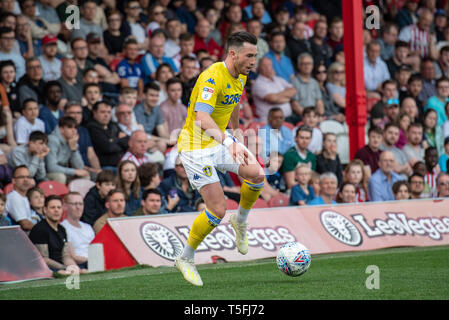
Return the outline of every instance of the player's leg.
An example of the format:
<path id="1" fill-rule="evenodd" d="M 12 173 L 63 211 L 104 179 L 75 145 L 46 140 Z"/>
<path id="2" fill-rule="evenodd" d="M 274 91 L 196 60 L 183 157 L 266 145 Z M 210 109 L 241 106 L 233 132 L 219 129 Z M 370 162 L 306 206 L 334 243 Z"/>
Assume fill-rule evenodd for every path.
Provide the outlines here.
<path id="1" fill-rule="evenodd" d="M 213 231 L 214 228 L 219 225 L 226 212 L 226 203 L 224 194 L 220 182 L 216 182 L 214 183 L 205 185 L 200 189 L 200 193 L 206 205 L 206 209 L 201 212 L 194 221 L 187 240 L 187 244 L 182 255 L 184 258 L 194 259 L 194 252 L 208 234 Z"/>

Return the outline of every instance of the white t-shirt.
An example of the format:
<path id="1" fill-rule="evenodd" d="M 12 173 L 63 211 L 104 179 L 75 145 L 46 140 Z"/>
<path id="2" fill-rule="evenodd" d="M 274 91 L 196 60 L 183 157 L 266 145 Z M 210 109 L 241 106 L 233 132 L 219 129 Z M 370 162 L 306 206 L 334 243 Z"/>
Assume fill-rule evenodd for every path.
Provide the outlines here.
<path id="1" fill-rule="evenodd" d="M 16 122 L 14 126 L 14 133 L 16 140 L 17 144 L 24 144 L 28 142 L 30 133 L 34 131 L 40 131 L 45 132 L 45 125 L 43 121 L 41 119 L 37 118 L 35 119 L 34 124 L 30 123 L 24 116 L 21 116 Z"/>
<path id="2" fill-rule="evenodd" d="M 72 243 L 76 255 L 88 258 L 88 248 L 93 239 L 94 239 L 95 235 L 93 228 L 88 224 L 80 221 L 81 228 L 74 227 L 67 219 L 60 223 L 62 224 L 66 230 L 67 236 L 68 241 Z"/>
<path id="3" fill-rule="evenodd" d="M 60 59 L 56 58 L 54 58 L 52 62 L 46 59 L 42 56 L 40 56 L 39 59 L 41 62 L 43 73 L 43 79 L 46 81 L 50 81 L 59 79 L 61 76 L 61 69 L 62 63 Z"/>
<path id="4" fill-rule="evenodd" d="M 31 209 L 28 198 L 21 195 L 15 190 L 8 193 L 6 202 L 5 211 L 17 222 L 27 219 L 28 220 L 35 224 L 40 221 L 40 217 Z"/>

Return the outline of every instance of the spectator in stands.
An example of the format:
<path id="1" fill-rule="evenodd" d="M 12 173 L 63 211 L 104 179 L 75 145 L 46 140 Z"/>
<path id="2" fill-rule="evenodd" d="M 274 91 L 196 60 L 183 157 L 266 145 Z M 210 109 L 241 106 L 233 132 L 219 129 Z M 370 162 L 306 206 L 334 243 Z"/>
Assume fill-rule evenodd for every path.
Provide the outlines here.
<path id="1" fill-rule="evenodd" d="M 81 220 L 93 226 L 94 222 L 106 211 L 105 203 L 105 199 L 108 193 L 116 188 L 116 176 L 112 171 L 108 170 L 103 170 L 97 175 L 96 184 L 89 191 L 84 198 L 84 207 L 83 214 Z"/>
<path id="2" fill-rule="evenodd" d="M 143 130 L 143 126 L 141 124 L 137 124 L 137 120 L 135 118 L 132 107 L 124 103 L 120 103 L 118 106 L 113 109 L 112 114 L 115 114 L 117 124 L 122 132 L 126 133 L 127 136 L 131 136 L 135 131 L 139 130 Z M 134 122 L 133 120 L 134 117 Z"/>
<path id="3" fill-rule="evenodd" d="M 162 206 L 162 193 L 157 189 L 148 189 L 143 192 L 141 203 L 141 207 L 132 213 L 132 216 L 153 215 L 157 214 L 166 213 L 167 212 L 161 212 Z"/>
<path id="4" fill-rule="evenodd" d="M 413 97 L 406 97 L 402 100 L 401 104 L 400 111 L 409 115 L 409 116 L 412 120 L 411 123 L 416 122 L 421 122 L 418 107 L 416 101 Z"/>
<path id="5" fill-rule="evenodd" d="M 87 125 L 92 119 L 92 109 L 94 104 L 99 101 L 103 100 L 102 91 L 100 85 L 97 83 L 86 83 L 83 88 L 83 96 L 81 100 L 83 114 L 82 115 L 83 121 L 83 125 Z"/>
<path id="6" fill-rule="evenodd" d="M 85 167 L 85 169 L 92 173 L 98 173 L 102 170 L 100 164 L 98 157 L 94 148 L 92 142 L 89 132 L 86 127 L 81 125 L 83 119 L 82 115 L 83 109 L 78 102 L 68 102 L 64 108 L 65 115 L 73 118 L 76 120 L 77 128 L 77 132 L 79 137 L 78 142 L 79 151 L 82 157 Z"/>
<path id="7" fill-rule="evenodd" d="M 195 44 L 193 49 L 195 53 L 201 49 L 205 49 L 214 60 L 220 60 L 223 54 L 223 50 L 221 46 L 215 42 L 215 41 L 210 35 L 211 28 L 210 23 L 206 18 L 198 20 L 198 21 L 195 27 Z"/>
<path id="8" fill-rule="evenodd" d="M 121 162 L 126 160 L 131 161 L 138 167 L 145 163 L 154 162 L 152 156 L 147 151 L 148 147 L 148 138 L 144 130 L 135 130 L 131 135 L 128 143 L 129 147 L 127 152 L 123 156 L 120 161 Z M 162 156 L 164 155 L 157 155 L 157 159 Z"/>
<path id="9" fill-rule="evenodd" d="M 4 94 L 2 94 L 2 105 L 6 107 L 8 105 L 12 113 L 12 118 L 17 119 L 20 115 L 21 106 L 19 103 L 18 91 L 15 80 L 16 76 L 16 69 L 14 64 L 12 60 L 8 60 L 0 62 L 0 85 L 4 90 Z M 7 102 L 4 98 L 5 93 L 7 97 Z"/>
<path id="10" fill-rule="evenodd" d="M 46 176 L 45 158 L 50 151 L 47 145 L 48 141 L 48 136 L 44 132 L 38 131 L 33 131 L 30 135 L 27 143 L 15 147 L 7 156 L 8 165 L 12 168 L 14 168 L 25 165 L 28 169 L 31 177 L 38 183 L 44 180 Z"/>
<path id="11" fill-rule="evenodd" d="M 88 269 L 79 269 L 74 258 L 72 249 L 72 244 L 68 242 L 66 230 L 59 222 L 63 214 L 62 205 L 62 199 L 56 195 L 50 195 L 45 200 L 44 208 L 45 220 L 42 220 L 34 226 L 30 233 L 30 239 L 36 247 L 44 259 L 48 266 L 53 271 L 66 275 L 73 274 L 71 272 L 86 273 Z M 67 270 L 69 266 L 71 270 Z"/>
<path id="12" fill-rule="evenodd" d="M 303 53 L 298 56 L 297 62 L 298 74 L 292 79 L 292 83 L 297 91 L 296 99 L 300 107 L 304 108 L 305 107 L 314 106 L 319 114 L 324 114 L 324 105 L 322 99 L 322 94 L 318 83 L 312 76 L 314 61 L 313 57 L 308 53 Z"/>
<path id="13" fill-rule="evenodd" d="M 437 196 L 440 197 L 449 197 L 449 174 L 441 171 L 437 178 Z"/>
<path id="14" fill-rule="evenodd" d="M 40 59 L 43 71 L 43 80 L 46 81 L 57 80 L 61 75 L 61 60 L 56 57 L 57 53 L 57 37 L 51 34 L 46 34 L 42 39 L 41 43 L 43 54 L 38 58 Z"/>
<path id="15" fill-rule="evenodd" d="M 424 161 L 424 150 L 421 145 L 423 136 L 423 128 L 421 123 L 411 123 L 408 129 L 407 136 L 408 143 L 401 149 L 408 156 L 408 161 L 411 167 L 413 167 L 417 161 Z"/>
<path id="16" fill-rule="evenodd" d="M 317 205 L 332 204 L 336 204 L 335 200 L 333 200 L 337 192 L 338 184 L 338 180 L 334 173 L 331 172 L 321 173 L 319 180 L 320 189 L 320 193 L 312 200 L 307 203 L 309 205 Z"/>
<path id="17" fill-rule="evenodd" d="M 299 56 L 306 53 L 311 55 L 312 50 L 310 42 L 306 39 L 306 26 L 303 22 L 299 21 L 295 21 L 292 26 L 290 34 L 287 37 L 286 43 L 288 50 L 293 66 L 295 66 L 295 69 L 299 67 Z"/>
<path id="18" fill-rule="evenodd" d="M 449 137 L 446 137 L 444 140 L 444 151 L 439 157 L 439 164 L 440 170 L 444 172 L 448 172 L 447 162 L 449 159 Z"/>
<path id="19" fill-rule="evenodd" d="M 116 167 L 119 161 L 128 148 L 128 142 L 129 138 L 125 133 L 121 131 L 117 123 L 111 121 L 111 105 L 105 101 L 98 101 L 93 107 L 93 117 L 92 121 L 88 123 L 87 128 L 91 137 L 93 146 L 99 159 L 101 167 L 104 169 L 110 169 L 116 172 Z"/>
<path id="20" fill-rule="evenodd" d="M 303 112 L 303 122 L 302 124 L 312 129 L 312 138 L 308 147 L 308 150 L 316 155 L 322 151 L 323 141 L 323 134 L 319 127 L 318 128 L 319 114 L 314 106 L 310 107 L 306 107 Z"/>
<path id="21" fill-rule="evenodd" d="M 31 29 L 31 24 L 28 17 L 22 14 L 16 15 L 16 39 L 19 46 L 20 52 L 25 60 L 34 56 L 39 56 L 41 53 L 41 49 L 40 45 L 38 41 L 33 41 Z"/>
<path id="22" fill-rule="evenodd" d="M 433 109 L 428 109 L 424 112 L 423 127 L 423 131 L 424 135 L 422 143 L 423 148 L 426 149 L 430 146 L 434 147 L 438 150 L 438 154 L 440 155 L 444 154 L 444 139 L 442 130 L 441 126 L 437 126 L 438 113 Z"/>
<path id="23" fill-rule="evenodd" d="M 292 188 L 291 191 L 289 204 L 293 206 L 297 205 L 302 206 L 314 199 L 316 196 L 312 187 L 309 183 L 311 176 L 311 171 L 310 167 L 306 164 L 299 164 L 295 169 L 295 178 L 297 182 Z"/>
<path id="24" fill-rule="evenodd" d="M 178 70 L 173 60 L 169 57 L 164 55 L 165 35 L 164 36 L 157 34 L 158 35 L 153 35 L 150 41 L 149 51 L 145 54 L 141 61 L 141 65 L 143 70 L 143 78 L 145 84 L 155 80 L 156 78 L 156 71 L 159 65 L 163 63 L 168 63 L 177 74 Z"/>
<path id="25" fill-rule="evenodd" d="M 366 55 L 364 61 L 364 70 L 367 70 L 364 73 L 365 87 L 367 91 L 367 97 L 379 97 L 379 95 L 376 91 L 380 90 L 382 83 L 386 80 L 390 79 L 390 74 L 388 70 L 387 66 L 384 61 L 380 57 L 381 47 L 379 41 L 373 41 L 367 45 L 366 50 Z"/>
<path id="26" fill-rule="evenodd" d="M 438 164 L 438 150 L 434 147 L 429 147 L 425 149 L 424 160 L 426 167 L 426 174 L 424 175 L 424 179 L 426 183 L 430 188 L 430 192 L 432 197 L 436 196 L 437 192 L 437 185 L 436 180 L 438 175 L 440 171 Z"/>
<path id="27" fill-rule="evenodd" d="M 24 64 L 25 66 L 25 61 L 21 55 L 17 54 L 13 48 L 14 44 L 15 35 L 14 30 L 9 27 L 0 27 L 0 60 L 3 61 L 8 60 L 12 60 L 14 63 L 16 71 L 16 82 L 25 74 Z"/>
<path id="28" fill-rule="evenodd" d="M 257 68 L 260 60 L 267 54 L 269 50 L 269 46 L 267 42 L 262 36 L 263 24 L 257 19 L 252 18 L 254 19 L 250 19 L 247 23 L 247 31 L 252 34 L 257 38 L 257 47 L 256 68 Z"/>
<path id="29" fill-rule="evenodd" d="M 174 198 L 179 197 L 179 200 L 175 206 L 171 210 L 167 207 L 170 213 L 179 212 L 191 212 L 195 211 L 195 202 L 200 196 L 199 191 L 192 189 L 192 188 L 189 182 L 183 165 L 181 161 L 178 156 L 175 163 L 175 173 L 163 180 L 160 186 L 160 189 L 164 197 L 168 199 L 168 197 Z"/>
<path id="30" fill-rule="evenodd" d="M 288 189 L 292 188 L 295 184 L 295 177 L 294 170 L 299 163 L 304 163 L 308 164 L 311 169 L 315 171 L 316 165 L 316 156 L 307 149 L 310 143 L 312 136 L 312 129 L 306 126 L 301 126 L 297 129 L 295 139 L 296 145 L 288 150 L 284 155 L 284 159 L 280 171 L 282 173 Z"/>
<path id="31" fill-rule="evenodd" d="M 40 107 L 45 104 L 45 82 L 42 78 L 42 67 L 40 61 L 37 57 L 32 57 L 27 59 L 26 64 L 26 73 L 17 83 L 19 99 L 19 103 L 23 106 L 25 101 L 26 100 L 31 98 L 37 101 Z"/>
<path id="32" fill-rule="evenodd" d="M 383 131 L 379 127 L 373 126 L 368 131 L 368 144 L 363 147 L 357 151 L 354 157 L 355 159 L 359 159 L 365 164 L 364 171 L 368 178 L 379 168 L 378 164 L 379 160 L 379 157 L 381 153 L 380 146 L 382 141 L 383 135 Z"/>
<path id="33" fill-rule="evenodd" d="M 439 59 L 434 62 L 435 66 L 435 78 L 438 79 L 444 76 L 445 77 L 449 77 L 449 46 L 445 46 L 440 49 L 440 53 L 438 58 Z"/>
<path id="34" fill-rule="evenodd" d="M 23 104 L 22 115 L 16 122 L 14 126 L 14 134 L 18 145 L 27 143 L 29 139 L 29 134 L 34 131 L 40 131 L 45 132 L 45 125 L 42 120 L 38 119 L 39 109 L 37 101 L 31 98 L 25 100 Z"/>
<path id="35" fill-rule="evenodd" d="M 385 107 L 384 108 L 384 117 L 381 119 L 373 119 L 372 122 L 377 126 L 383 129 L 384 129 L 387 124 L 392 123 L 396 123 L 398 122 L 399 112 L 399 100 L 396 98 L 392 99 L 389 99 L 386 103 Z"/>
<path id="36" fill-rule="evenodd" d="M 131 117 L 131 121 L 133 125 L 138 125 L 134 112 L 134 108 L 136 105 L 138 98 L 138 93 L 136 89 L 129 87 L 122 87 L 120 90 L 119 100 L 119 104 L 124 104 L 131 108 L 132 110 Z M 114 115 L 113 118 L 114 120 Z"/>
<path id="37" fill-rule="evenodd" d="M 83 213 L 84 206 L 83 197 L 77 192 L 71 191 L 64 198 L 64 208 L 66 212 L 66 219 L 60 223 L 66 229 L 67 239 L 72 245 L 74 251 L 72 255 L 75 261 L 80 268 L 87 269 L 88 265 L 88 248 L 95 236 L 92 226 L 84 222 L 80 221 L 80 219 Z"/>
<path id="38" fill-rule="evenodd" d="M 127 1 L 129 2 L 125 6 L 124 10 L 126 14 L 122 25 L 127 34 L 131 35 L 137 40 L 139 53 L 142 54 L 148 48 L 149 44 L 149 39 L 145 30 L 145 29 L 140 22 L 140 12 L 141 8 L 138 0 Z"/>
<path id="39" fill-rule="evenodd" d="M 328 37 L 326 42 L 332 49 L 334 54 L 339 50 L 343 50 L 343 38 L 344 32 L 343 25 L 343 21 L 341 17 L 335 16 L 330 20 L 328 33 Z"/>
<path id="40" fill-rule="evenodd" d="M 409 187 L 410 199 L 419 199 L 423 198 L 422 196 L 423 190 L 424 192 L 425 184 L 424 177 L 418 173 L 413 173 L 413 174 L 409 176 L 408 181 Z"/>
<path id="41" fill-rule="evenodd" d="M 180 45 L 180 35 L 182 31 L 181 26 L 181 21 L 177 18 L 172 18 L 166 21 L 166 25 L 167 37 L 166 41 L 164 45 L 164 49 L 166 56 L 172 58 L 176 56 L 181 50 Z M 179 64 L 175 66 L 179 68 Z M 215 10 L 212 7 L 211 10 Z M 218 15 L 217 18 L 218 20 Z"/>
<path id="42" fill-rule="evenodd" d="M 185 120 L 187 116 L 187 107 L 180 102 L 182 94 L 182 81 L 178 78 L 172 78 L 168 80 L 166 85 L 168 97 L 160 106 L 161 111 L 163 120 L 167 124 L 169 136 L 177 139 L 178 135 L 184 124 Z"/>
<path id="43" fill-rule="evenodd" d="M 379 169 L 374 172 L 371 176 L 369 180 L 368 187 L 369 197 L 370 201 L 389 201 L 394 200 L 394 195 L 392 189 L 392 185 L 397 181 L 402 180 L 402 177 L 393 171 L 394 165 L 395 160 L 394 155 L 391 151 L 384 151 L 380 154 L 379 161 Z"/>
<path id="44" fill-rule="evenodd" d="M 383 59 L 387 65 L 390 76 L 393 78 L 395 77 L 396 73 L 400 68 L 402 66 L 407 64 L 410 51 L 409 45 L 407 42 L 401 41 L 400 40 L 395 43 L 394 50 L 394 55 L 391 57 L 387 59 Z"/>
<path id="45" fill-rule="evenodd" d="M 398 11 L 397 15 L 395 20 L 400 30 L 407 26 L 410 25 L 415 24 L 418 19 L 417 15 L 417 11 L 419 3 L 419 0 L 409 0 L 411 1 L 407 1 L 402 9 Z"/>
<path id="46" fill-rule="evenodd" d="M 122 20 L 122 16 L 120 12 L 116 10 L 111 10 L 107 17 L 108 24 L 108 28 L 102 32 L 105 46 L 106 47 L 111 58 L 119 58 L 122 52 L 124 42 L 125 44 L 126 35 L 121 29 Z"/>
<path id="47" fill-rule="evenodd" d="M 265 57 L 259 61 L 258 73 L 260 73 L 252 86 L 252 93 L 257 114 L 261 122 L 267 120 L 268 111 L 272 108 L 276 107 L 281 108 L 285 118 L 289 117 L 292 113 L 292 101 L 297 92 L 295 88 L 291 84 L 275 74 L 275 73 L 271 59 Z M 296 109 L 297 114 L 302 114 L 302 109 Z"/>
<path id="48" fill-rule="evenodd" d="M 77 178 L 82 178 L 89 179 L 89 172 L 84 169 L 84 163 L 78 148 L 78 144 L 79 136 L 77 132 L 77 123 L 75 119 L 68 116 L 65 116 L 59 120 L 58 126 L 55 129 L 48 137 L 48 146 L 50 150 L 46 158 L 47 174 L 47 178 L 65 184 L 71 180 Z"/>
<path id="49" fill-rule="evenodd" d="M 159 99 L 157 104 L 160 105 L 166 100 L 168 96 L 167 93 L 167 81 L 175 77 L 175 73 L 170 65 L 166 63 L 161 63 L 156 70 L 156 78 L 154 82 L 158 84 L 160 87 Z M 182 94 L 182 89 L 181 92 Z"/>
<path id="50" fill-rule="evenodd" d="M 381 45 L 381 52 L 380 56 L 385 62 L 394 57 L 398 42 L 397 40 L 399 31 L 397 24 L 391 23 L 386 23 L 384 27 L 382 28 L 381 37 L 379 40 L 379 44 Z M 390 75 L 395 76 L 391 72 L 390 70 Z M 408 43 L 407 46 L 408 49 Z"/>
<path id="51" fill-rule="evenodd" d="M 410 192 L 408 182 L 404 180 L 400 180 L 402 181 L 398 181 L 393 184 L 392 188 L 394 196 L 394 200 L 406 200 L 410 199 Z"/>
<path id="52" fill-rule="evenodd" d="M 339 189 L 336 198 L 336 202 L 339 203 L 353 203 L 357 202 L 356 197 L 356 186 L 353 184 L 349 182 L 344 182 Z"/>
<path id="53" fill-rule="evenodd" d="M 436 82 L 436 95 L 429 98 L 424 109 L 425 112 L 428 108 L 433 109 L 437 112 L 438 118 L 437 125 L 442 126 L 447 119 L 445 112 L 445 106 L 449 97 L 449 78 L 445 77 L 441 77 Z"/>
<path id="54" fill-rule="evenodd" d="M 336 134 L 331 132 L 323 133 L 323 148 L 321 152 L 316 157 L 316 167 L 315 171 L 320 174 L 327 172 L 333 172 L 337 177 L 339 186 L 343 183 L 342 166 L 338 153 L 337 146 L 337 139 Z"/>
<path id="55" fill-rule="evenodd" d="M 284 33 L 280 31 L 275 31 L 270 34 L 269 38 L 269 42 L 270 50 L 265 56 L 271 60 L 273 67 L 276 76 L 283 78 L 286 82 L 290 82 L 291 78 L 294 73 L 294 68 L 292 63 L 290 59 L 284 53 L 286 46 L 286 42 Z"/>
<path id="56" fill-rule="evenodd" d="M 355 202 L 364 202 L 368 201 L 368 188 L 367 190 L 368 183 L 368 179 L 364 169 L 364 163 L 359 159 L 354 159 L 344 168 L 344 182 L 348 182 L 352 184 L 356 187 L 356 197 Z"/>
<path id="57" fill-rule="evenodd" d="M 160 88 L 157 84 L 149 83 L 144 88 L 144 100 L 133 109 L 138 123 L 143 125 L 145 132 L 150 135 L 149 148 L 152 149 L 157 148 L 161 153 L 166 151 L 169 134 L 166 126 L 164 123 L 160 108 L 157 104 L 159 97 L 159 92 Z M 158 136 L 153 136 L 154 132 L 156 132 Z"/>
<path id="58" fill-rule="evenodd" d="M 138 47 L 138 43 L 136 39 L 131 37 L 130 39 L 129 37 L 125 40 L 123 49 L 124 57 L 117 66 L 117 72 L 120 78 L 120 85 L 122 88 L 126 87 L 130 87 L 136 89 L 138 93 L 138 97 L 142 96 L 143 88 L 143 82 L 144 72 L 142 67 L 137 61 L 139 54 Z"/>
<path id="59" fill-rule="evenodd" d="M 313 35 L 309 40 L 310 46 L 311 44 L 312 55 L 317 63 L 323 63 L 325 66 L 330 65 L 330 60 L 333 54 L 332 48 L 326 42 L 328 27 L 326 20 L 325 19 L 316 21 L 314 26 Z"/>
<path id="60" fill-rule="evenodd" d="M 322 97 L 324 107 L 324 111 L 323 115 L 325 119 L 334 120 L 344 124 L 345 121 L 345 116 L 341 109 L 336 105 L 334 104 L 333 100 L 328 91 L 326 87 L 327 79 L 327 72 L 326 67 L 324 63 L 320 63 L 314 67 L 313 74 L 314 77 L 318 82 Z"/>
<path id="61" fill-rule="evenodd" d="M 183 88 L 183 92 L 181 101 L 184 105 L 188 106 L 190 101 L 190 96 L 197 79 L 196 76 L 196 59 L 190 56 L 184 56 L 181 60 L 180 72 L 178 76 L 182 82 Z M 181 37 L 181 49 L 182 47 L 183 41 Z"/>
<path id="62" fill-rule="evenodd" d="M 399 39 L 408 43 L 411 51 L 418 55 L 422 57 L 430 57 L 433 59 L 437 59 L 438 55 L 438 51 L 436 47 L 435 35 L 429 32 L 432 25 L 433 19 L 433 12 L 429 9 L 424 7 L 420 9 L 419 14 L 418 22 L 415 24 L 411 24 L 401 29 L 399 35 Z"/>
<path id="63" fill-rule="evenodd" d="M 11 221 L 9 217 L 7 217 L 7 215 L 5 211 L 5 207 L 7 199 L 5 194 L 1 192 L 0 197 L 0 227 L 7 226 L 11 225 Z"/>
<path id="64" fill-rule="evenodd" d="M 73 59 L 65 58 L 62 62 L 61 76 L 58 80 L 62 86 L 62 92 L 63 98 L 67 99 L 67 101 L 81 101 L 83 94 L 82 87 L 82 83 L 77 82 L 77 67 L 76 63 Z"/>
<path id="65" fill-rule="evenodd" d="M 371 119 L 371 124 L 377 125 L 384 119 L 385 115 L 385 110 L 387 103 L 390 99 L 396 99 L 398 95 L 397 84 L 394 80 L 388 79 L 383 82 L 381 87 L 381 91 L 382 95 L 381 100 L 374 104 L 370 111 Z"/>
<path id="66" fill-rule="evenodd" d="M 24 231 L 29 232 L 40 219 L 39 215 L 33 213 L 30 207 L 29 201 L 26 195 L 28 189 L 34 187 L 35 183 L 26 165 L 20 165 L 14 169 L 12 181 L 13 185 L 13 189 L 7 196 L 6 206 L 5 209 L 14 224 L 19 224 Z"/>
<path id="67" fill-rule="evenodd" d="M 405 179 L 412 173 L 412 169 L 409 164 L 408 159 L 406 155 L 402 150 L 395 146 L 399 138 L 399 130 L 400 132 L 399 126 L 395 123 L 388 123 L 385 127 L 383 134 L 383 142 L 380 147 L 381 151 L 387 150 L 392 152 L 395 159 L 393 171 L 400 175 Z"/>
<path id="68" fill-rule="evenodd" d="M 47 82 L 45 86 L 46 99 L 47 103 L 39 109 L 39 118 L 44 122 L 45 126 L 45 133 L 50 134 L 58 124 L 59 119 L 60 119 L 64 116 L 64 112 L 62 110 L 67 100 L 62 99 L 62 86 L 58 81 L 52 80 Z"/>
<path id="69" fill-rule="evenodd" d="M 86 0 L 82 2 L 81 11 L 81 18 L 79 21 L 80 25 L 78 29 L 73 29 L 72 31 L 71 38 L 73 39 L 77 38 L 81 38 L 85 39 L 89 33 L 103 34 L 103 30 L 101 26 L 97 24 L 95 20 L 98 8 L 96 0 Z"/>
<path id="70" fill-rule="evenodd" d="M 96 235 L 103 227 L 107 223 L 107 219 L 110 218 L 126 217 L 125 212 L 125 208 L 126 204 L 125 195 L 122 191 L 116 189 L 110 191 L 106 196 L 105 202 L 105 206 L 107 211 L 96 220 L 93 226 Z"/>
<path id="71" fill-rule="evenodd" d="M 141 196 L 142 196 L 140 181 L 137 172 L 138 166 L 133 162 L 129 160 L 121 161 L 118 167 L 117 180 L 117 189 L 121 190 L 125 194 L 126 206 L 125 210 L 125 214 L 129 216 L 136 210 L 140 207 Z"/>
<path id="72" fill-rule="evenodd" d="M 329 66 L 326 87 L 327 91 L 333 102 L 337 106 L 343 111 L 346 106 L 346 91 L 344 79 L 345 79 L 345 70 L 344 65 L 338 62 L 334 62 Z"/>
<path id="73" fill-rule="evenodd" d="M 278 107 L 274 107 L 269 110 L 268 115 L 268 123 L 262 127 L 258 130 L 258 134 L 261 138 L 263 142 L 262 146 L 263 150 L 262 157 L 267 158 L 273 151 L 278 152 L 282 155 L 289 149 L 295 145 L 295 144 L 292 132 L 289 128 L 284 125 L 284 117 L 282 109 Z"/>
<path id="74" fill-rule="evenodd" d="M 36 186 L 36 187 L 31 188 L 27 191 L 26 195 L 28 199 L 32 213 L 32 216 L 37 215 L 39 216 L 41 220 L 45 219 L 43 209 L 45 201 L 45 195 L 44 191 L 40 188 Z"/>
<path id="75" fill-rule="evenodd" d="M 223 42 L 224 44 L 225 42 L 227 29 L 228 30 L 232 24 L 241 24 L 241 26 L 245 28 L 246 24 L 242 21 L 242 9 L 240 5 L 235 3 L 233 3 L 228 6 L 225 13 L 224 18 L 219 28 L 222 36 Z M 188 30 L 190 33 L 194 33 L 194 31 Z"/>
<path id="76" fill-rule="evenodd" d="M 445 112 L 447 119 L 444 123 L 442 127 L 443 132 L 443 136 L 446 138 L 449 137 L 449 103 L 446 103 L 445 108 Z"/>
<path id="77" fill-rule="evenodd" d="M 423 58 L 421 62 L 420 71 L 422 78 L 422 89 L 418 97 L 421 102 L 422 100 L 423 106 L 427 105 L 427 100 L 437 94 L 436 88 L 435 71 L 434 61 L 430 58 Z"/>

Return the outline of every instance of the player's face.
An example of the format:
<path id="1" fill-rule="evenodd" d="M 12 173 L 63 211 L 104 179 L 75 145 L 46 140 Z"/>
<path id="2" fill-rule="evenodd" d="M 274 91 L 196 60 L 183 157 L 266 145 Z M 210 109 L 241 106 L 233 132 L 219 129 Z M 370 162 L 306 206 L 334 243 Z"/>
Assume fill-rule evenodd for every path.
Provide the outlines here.
<path id="1" fill-rule="evenodd" d="M 234 52 L 235 56 L 234 57 L 234 62 L 237 70 L 240 74 L 244 75 L 248 75 L 250 71 L 255 68 L 257 52 L 257 46 L 249 43 L 245 42 L 240 50 Z"/>

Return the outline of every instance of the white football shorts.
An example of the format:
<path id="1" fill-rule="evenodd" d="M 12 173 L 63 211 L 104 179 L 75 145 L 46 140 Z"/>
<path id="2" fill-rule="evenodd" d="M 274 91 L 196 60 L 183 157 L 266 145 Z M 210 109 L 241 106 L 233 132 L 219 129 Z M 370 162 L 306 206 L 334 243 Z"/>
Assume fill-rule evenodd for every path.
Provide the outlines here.
<path id="1" fill-rule="evenodd" d="M 223 173 L 232 172 L 238 175 L 238 171 L 240 164 L 235 161 L 228 149 L 228 148 L 221 144 L 219 144 L 211 148 L 207 148 L 188 151 L 181 151 L 179 155 L 191 185 L 195 189 L 200 190 L 205 185 L 214 183 L 220 181 L 217 171 L 218 170 Z M 242 143 L 238 142 L 248 153 L 249 157 L 254 157 L 253 155 Z"/>

